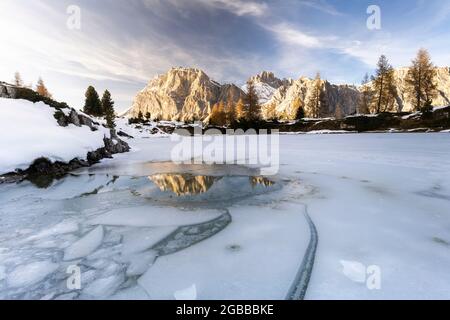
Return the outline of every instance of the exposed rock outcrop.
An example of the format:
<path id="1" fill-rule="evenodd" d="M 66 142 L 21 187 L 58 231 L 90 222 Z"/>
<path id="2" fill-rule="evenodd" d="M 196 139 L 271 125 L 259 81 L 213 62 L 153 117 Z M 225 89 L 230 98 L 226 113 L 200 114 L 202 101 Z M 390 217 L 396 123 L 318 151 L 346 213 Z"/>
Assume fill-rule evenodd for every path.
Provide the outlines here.
<path id="1" fill-rule="evenodd" d="M 293 81 L 290 79 L 280 79 L 276 77 L 273 72 L 264 71 L 259 74 L 248 79 L 253 83 L 259 98 L 259 104 L 265 104 L 270 100 L 280 87 L 287 87 L 291 85 Z M 246 91 L 246 85 L 242 86 L 243 91 Z"/>
<path id="2" fill-rule="evenodd" d="M 265 110 L 269 109 L 274 107 L 277 118 L 284 120 L 288 120 L 295 119 L 299 106 L 303 106 L 307 117 L 311 115 L 312 110 L 308 109 L 308 105 L 313 95 L 315 80 L 303 77 L 294 81 L 287 86 L 280 87 L 275 93 L 270 101 L 263 105 L 263 115 Z M 356 87 L 347 85 L 336 85 L 332 84 L 327 81 L 321 80 L 326 104 L 325 116 L 334 116 L 338 107 L 345 114 L 355 113 L 360 93 Z"/>
<path id="3" fill-rule="evenodd" d="M 168 73 L 159 76 L 150 82 L 147 87 L 138 94 L 131 109 L 124 115 L 130 117 L 136 117 L 140 114 L 144 117 L 149 114 L 152 120 L 179 120 L 188 122 L 207 119 L 210 114 L 212 106 L 219 101 L 237 101 L 244 95 L 245 85 L 241 89 L 232 84 L 221 85 L 210 79 L 202 70 L 183 68 L 173 68 Z M 299 105 L 304 105 L 306 116 L 310 116 L 312 111 L 308 109 L 308 103 L 311 98 L 314 86 L 314 80 L 304 77 L 294 80 L 277 78 L 273 73 L 265 71 L 249 79 L 254 84 L 260 100 L 264 115 L 275 112 L 275 117 L 281 120 L 290 120 L 295 119 Z M 360 88 L 352 85 L 336 85 L 322 79 L 323 94 L 326 104 L 323 116 L 349 115 L 356 113 L 360 94 Z M 395 77 L 397 89 L 396 103 L 390 111 L 397 112 L 408 112 L 413 109 L 406 88 L 406 78 L 409 68 L 400 68 L 395 70 Z M 437 75 L 436 79 L 439 95 L 433 100 L 433 105 L 437 106 L 448 105 L 450 101 L 450 68 L 437 68 Z"/>
<path id="4" fill-rule="evenodd" d="M 197 69 L 183 68 L 173 68 L 168 72 L 153 79 L 136 97 L 132 107 L 126 116 L 131 117 L 136 117 L 140 114 L 144 116 L 149 115 L 152 120 L 177 120 L 190 122 L 205 119 L 209 115 L 214 104 L 220 101 L 227 101 L 231 100 L 237 102 L 243 94 L 242 90 L 236 86 L 231 84 L 227 85 L 222 85 L 212 80 L 202 71 Z"/>

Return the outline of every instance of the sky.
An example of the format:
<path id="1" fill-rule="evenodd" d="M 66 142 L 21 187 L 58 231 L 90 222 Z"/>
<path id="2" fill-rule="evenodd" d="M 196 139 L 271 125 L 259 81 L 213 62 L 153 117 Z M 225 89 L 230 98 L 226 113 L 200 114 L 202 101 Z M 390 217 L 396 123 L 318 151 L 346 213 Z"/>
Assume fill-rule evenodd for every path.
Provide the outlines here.
<path id="1" fill-rule="evenodd" d="M 118 112 L 129 108 L 135 95 L 154 77 L 178 66 L 201 68 L 215 81 L 243 85 L 250 76 L 265 70 L 274 72 L 276 76 L 296 79 L 302 76 L 312 77 L 318 72 L 331 83 L 359 84 L 365 73 L 373 73 L 379 56 L 384 53 L 395 67 L 407 66 L 419 48 L 423 47 L 429 50 L 434 63 L 439 66 L 450 66 L 450 0 L 185 0 L 19 0 L 0 0 L 0 81 L 11 82 L 16 71 L 20 72 L 26 84 L 35 84 L 41 75 L 55 99 L 66 102 L 76 109 L 82 108 L 86 89 L 91 84 L 101 93 L 106 89 L 111 91 Z M 376 5 L 380 10 L 380 29 L 367 28 L 367 20 L 372 18 L 373 11 L 367 12 L 369 5 Z M 79 9 L 80 15 L 74 14 L 73 8 Z"/>

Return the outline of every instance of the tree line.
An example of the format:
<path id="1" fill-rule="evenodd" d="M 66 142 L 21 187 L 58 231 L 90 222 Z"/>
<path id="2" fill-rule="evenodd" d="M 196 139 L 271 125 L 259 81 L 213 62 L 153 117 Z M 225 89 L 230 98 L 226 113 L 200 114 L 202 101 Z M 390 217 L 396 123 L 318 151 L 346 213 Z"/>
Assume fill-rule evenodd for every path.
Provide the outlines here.
<path id="1" fill-rule="evenodd" d="M 44 83 L 43 79 L 40 76 L 35 87 L 35 91 L 40 95 L 47 98 L 52 99 L 52 95 L 49 91 Z M 33 89 L 33 84 L 31 83 L 27 85 L 25 85 L 21 75 L 19 72 L 16 72 L 14 76 L 13 84 L 18 87 L 24 88 Z"/>
<path id="2" fill-rule="evenodd" d="M 365 75 L 362 82 L 361 94 L 357 112 L 361 114 L 378 113 L 394 110 L 398 94 L 396 80 L 394 76 L 394 69 L 384 54 L 378 60 L 375 75 L 369 78 L 368 74 Z M 433 99 L 437 96 L 436 67 L 431 61 L 428 51 L 424 49 L 420 49 L 417 54 L 408 70 L 405 80 L 406 98 L 414 107 L 416 111 L 425 109 L 429 110 L 432 106 Z"/>

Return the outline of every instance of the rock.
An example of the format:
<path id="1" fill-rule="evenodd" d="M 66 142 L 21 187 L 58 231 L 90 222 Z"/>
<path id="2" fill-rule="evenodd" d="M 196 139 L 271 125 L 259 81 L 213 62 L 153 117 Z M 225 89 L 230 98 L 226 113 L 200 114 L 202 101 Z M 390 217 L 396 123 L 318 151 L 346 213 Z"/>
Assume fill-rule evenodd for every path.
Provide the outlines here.
<path id="1" fill-rule="evenodd" d="M 136 97 L 132 107 L 126 115 L 131 118 L 136 117 L 141 113 L 145 116 L 148 112 L 152 120 L 177 120 L 190 122 L 205 119 L 209 115 L 214 104 L 220 101 L 227 101 L 232 100 L 237 102 L 244 92 L 234 85 L 222 85 L 212 80 L 202 71 L 197 69 L 183 68 L 173 68 L 168 72 L 153 79 Z"/>
<path id="2" fill-rule="evenodd" d="M 292 79 L 282 79 L 277 78 L 272 72 L 264 71 L 259 74 L 250 78 L 251 79 L 247 80 L 252 82 L 256 90 L 257 94 L 259 98 L 259 102 L 261 105 L 267 103 L 273 96 L 277 90 L 281 87 L 289 87 L 292 83 Z M 243 91 L 246 91 L 246 84 L 242 88 Z"/>

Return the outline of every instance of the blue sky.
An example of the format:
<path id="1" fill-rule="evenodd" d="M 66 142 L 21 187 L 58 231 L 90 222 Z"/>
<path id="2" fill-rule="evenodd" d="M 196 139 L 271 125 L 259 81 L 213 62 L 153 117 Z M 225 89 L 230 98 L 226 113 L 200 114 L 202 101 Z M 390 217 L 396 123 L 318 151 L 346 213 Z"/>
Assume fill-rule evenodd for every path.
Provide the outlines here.
<path id="1" fill-rule="evenodd" d="M 154 76 L 165 72 L 173 66 L 197 67 L 202 69 L 216 81 L 243 84 L 247 78 L 263 70 L 272 71 L 279 77 L 313 76 L 319 70 L 323 77 L 334 83 L 359 83 L 365 72 L 372 73 L 379 54 L 386 54 L 394 66 L 406 66 L 420 47 L 427 47 L 436 65 L 450 66 L 450 0 L 393 0 L 389 1 L 339 0 L 131 0 L 124 1 L 110 0 L 89 1 L 85 0 L 0 0 L 0 27 L 2 31 L 0 55 L 0 80 L 11 81 L 15 71 L 20 71 L 26 83 L 35 82 L 41 75 L 55 98 L 66 101 L 76 108 L 82 108 L 85 87 L 92 84 L 100 91 L 110 89 L 119 111 L 129 107 L 135 94 Z M 368 15 L 366 11 L 369 5 L 378 5 L 381 10 L 381 30 L 369 30 L 366 26 Z M 81 30 L 71 30 L 66 26 L 68 5 L 77 5 L 81 10 Z"/>

